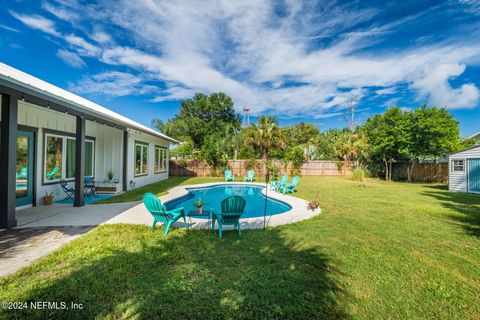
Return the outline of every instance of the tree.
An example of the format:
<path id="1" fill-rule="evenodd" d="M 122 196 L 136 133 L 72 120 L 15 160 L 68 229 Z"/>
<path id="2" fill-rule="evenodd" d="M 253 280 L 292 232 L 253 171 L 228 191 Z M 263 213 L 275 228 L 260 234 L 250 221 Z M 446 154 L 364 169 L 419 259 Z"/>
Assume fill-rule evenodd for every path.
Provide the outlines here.
<path id="1" fill-rule="evenodd" d="M 304 162 L 305 158 L 304 157 L 304 151 L 300 146 L 296 146 L 291 149 L 288 150 L 285 155 L 285 160 L 290 161 L 292 165 L 292 170 L 291 174 L 297 174 L 300 170 L 301 167 Z"/>
<path id="2" fill-rule="evenodd" d="M 295 147 L 300 147 L 304 150 L 304 154 L 308 156 L 310 159 L 314 157 L 314 153 L 312 148 L 317 140 L 320 134 L 320 132 L 318 128 L 315 124 L 303 122 L 293 125 L 288 126 L 281 128 L 282 135 L 284 138 L 286 151 L 290 150 Z"/>
<path id="3" fill-rule="evenodd" d="M 265 166 L 269 155 L 269 151 L 273 148 L 281 146 L 282 142 L 281 137 L 280 130 L 276 119 L 270 116 L 260 116 L 257 120 L 257 124 L 253 124 L 249 127 L 244 130 L 244 141 L 245 145 L 254 148 L 259 151 Z"/>
<path id="4" fill-rule="evenodd" d="M 424 105 L 408 114 L 412 118 L 411 137 L 411 143 L 409 147 L 409 151 L 410 163 L 407 175 L 410 182 L 415 163 L 420 159 L 433 159 L 445 157 L 450 153 L 455 152 L 462 149 L 462 140 L 460 135 L 459 124 L 448 111 L 446 108 L 428 107 Z"/>
<path id="5" fill-rule="evenodd" d="M 367 155 L 367 145 L 366 140 L 362 132 L 353 132 L 349 129 L 344 129 L 342 133 L 338 135 L 336 140 L 334 144 L 335 152 L 338 158 L 344 161 L 349 166 L 353 163 L 358 164 L 358 160 L 362 159 L 366 161 Z"/>
<path id="6" fill-rule="evenodd" d="M 224 129 L 223 135 L 219 136 L 222 149 L 227 156 L 231 158 L 237 159 L 239 151 L 242 145 L 242 137 L 240 129 L 234 125 L 230 124 L 226 124 L 223 129 Z"/>
<path id="7" fill-rule="evenodd" d="M 363 126 L 358 129 L 367 137 L 372 156 L 382 161 L 385 169 L 385 179 L 391 182 L 392 170 L 392 162 L 408 158 L 410 153 L 412 130 L 412 120 L 406 112 L 397 107 L 388 109 L 384 114 L 378 114 L 368 119 Z"/>
<path id="8" fill-rule="evenodd" d="M 190 138 L 195 148 L 200 149 L 205 141 L 205 138 L 215 134 L 223 133 L 226 125 L 230 125 L 238 129 L 240 128 L 240 119 L 238 114 L 234 111 L 232 98 L 223 93 L 214 93 L 209 96 L 201 93 L 196 93 L 193 98 L 187 99 L 181 103 L 179 112 L 172 120 L 168 122 L 168 126 L 172 128 L 172 136 L 178 139 L 186 138 Z"/>
<path id="9" fill-rule="evenodd" d="M 165 133 L 165 124 L 161 119 L 155 118 L 151 120 L 151 126 L 159 131 L 159 132 L 164 133 Z"/>
<path id="10" fill-rule="evenodd" d="M 314 142 L 315 150 L 313 158 L 315 160 L 338 160 L 337 152 L 335 148 L 336 142 L 340 135 L 342 135 L 344 130 L 340 129 L 330 129 L 330 130 L 320 133 L 317 137 Z"/>
<path id="11" fill-rule="evenodd" d="M 218 168 L 225 165 L 228 159 L 228 158 L 222 148 L 219 137 L 215 135 L 211 135 L 206 137 L 203 145 L 201 149 L 201 156 L 212 168 L 215 176 Z"/>

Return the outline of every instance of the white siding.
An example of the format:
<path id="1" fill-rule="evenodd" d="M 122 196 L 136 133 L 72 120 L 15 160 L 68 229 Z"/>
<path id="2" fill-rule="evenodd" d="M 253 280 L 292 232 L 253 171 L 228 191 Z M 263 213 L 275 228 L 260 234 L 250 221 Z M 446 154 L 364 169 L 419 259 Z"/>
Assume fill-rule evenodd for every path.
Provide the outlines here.
<path id="1" fill-rule="evenodd" d="M 462 192 L 468 192 L 468 159 L 476 158 L 480 158 L 480 146 L 473 148 L 454 154 L 449 156 L 449 190 L 453 191 Z M 465 168 L 464 172 L 452 172 L 452 160 L 465 160 Z"/>
<path id="2" fill-rule="evenodd" d="M 129 134 L 128 147 L 129 153 L 128 151 L 127 174 L 128 178 L 127 185 L 129 190 L 131 189 L 130 185 L 130 181 L 135 181 L 135 188 L 156 182 L 168 179 L 168 175 L 169 165 L 167 160 L 167 171 L 163 173 L 154 173 L 154 155 L 155 145 L 165 147 L 167 148 L 167 159 L 169 158 L 169 152 L 168 150 L 169 142 L 160 138 L 147 134 L 133 130 L 130 130 Z M 148 144 L 148 164 L 147 175 L 135 177 L 135 141 L 142 142 Z"/>

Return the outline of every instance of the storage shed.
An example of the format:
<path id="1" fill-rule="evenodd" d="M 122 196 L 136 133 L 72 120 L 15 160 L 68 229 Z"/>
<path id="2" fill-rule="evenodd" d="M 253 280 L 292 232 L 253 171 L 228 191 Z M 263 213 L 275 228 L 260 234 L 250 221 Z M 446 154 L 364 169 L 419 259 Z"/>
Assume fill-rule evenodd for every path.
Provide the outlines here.
<path id="1" fill-rule="evenodd" d="M 469 149 L 453 154 L 449 156 L 449 190 L 452 191 L 472 193 L 476 193 L 480 194 L 480 146 L 476 146 Z"/>

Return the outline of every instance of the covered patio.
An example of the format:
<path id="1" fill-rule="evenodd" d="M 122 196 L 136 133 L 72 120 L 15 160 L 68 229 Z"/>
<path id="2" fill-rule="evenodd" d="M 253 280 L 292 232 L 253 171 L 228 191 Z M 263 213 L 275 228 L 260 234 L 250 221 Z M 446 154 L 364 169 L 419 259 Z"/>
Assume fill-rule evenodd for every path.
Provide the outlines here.
<path id="1" fill-rule="evenodd" d="M 72 200 L 63 202 L 80 208 L 90 201 L 85 190 L 93 188 L 89 184 L 94 183 L 99 191 L 117 193 L 162 180 L 168 179 L 168 147 L 176 140 L 81 97 L 4 64 L 0 63 L 0 94 L 1 104 L 0 121 L 0 229 L 8 229 L 22 224 L 21 217 L 32 213 L 32 209 L 19 213 L 24 209 L 43 205 L 43 198 L 54 197 L 54 202 L 58 202 L 67 196 Z M 57 209 L 45 208 L 46 213 Z"/>

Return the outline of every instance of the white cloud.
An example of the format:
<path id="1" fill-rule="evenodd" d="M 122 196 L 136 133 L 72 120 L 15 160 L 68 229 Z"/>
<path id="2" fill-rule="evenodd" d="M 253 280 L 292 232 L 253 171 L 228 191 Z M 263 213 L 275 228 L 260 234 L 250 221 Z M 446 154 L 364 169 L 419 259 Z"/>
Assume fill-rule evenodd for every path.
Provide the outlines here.
<path id="1" fill-rule="evenodd" d="M 70 44 L 75 47 L 80 55 L 91 56 L 95 56 L 100 53 L 100 49 L 94 45 L 93 45 L 85 40 L 84 38 L 72 34 L 70 35 L 65 36 L 65 40 Z"/>
<path id="2" fill-rule="evenodd" d="M 458 64 L 453 63 L 449 64 L 442 64 L 434 67 L 420 79 L 415 81 L 412 85 L 413 88 L 420 90 L 421 97 L 429 98 L 429 103 L 438 106 L 446 106 L 452 109 L 467 108 L 472 108 L 478 105 L 480 98 L 480 90 L 475 85 L 470 83 L 466 84 L 462 84 L 459 88 L 454 88 L 449 84 L 449 79 L 461 75 L 465 70 L 466 66 L 463 64 Z"/>
<path id="3" fill-rule="evenodd" d="M 53 5 L 47 2 L 44 2 L 41 7 L 53 15 L 65 21 L 72 22 L 79 19 L 79 15 L 75 12 L 67 9 L 57 5 Z"/>
<path id="4" fill-rule="evenodd" d="M 75 68 L 82 68 L 86 66 L 85 62 L 79 57 L 76 53 L 62 49 L 61 49 L 57 51 L 57 55 L 62 61 L 71 66 Z"/>
<path id="5" fill-rule="evenodd" d="M 90 77 L 88 76 L 83 77 L 78 83 L 70 85 L 70 89 L 78 93 L 85 94 L 85 93 L 92 94 L 113 96 L 138 95 L 154 92 L 158 90 L 157 86 L 145 85 L 143 78 L 129 73 L 121 72 L 105 72 Z"/>
<path id="6" fill-rule="evenodd" d="M 457 108 L 473 107 L 478 103 L 478 88 L 473 84 L 462 84 L 456 89 L 447 82 L 450 77 L 464 73 L 457 66 L 478 62 L 480 44 L 473 42 L 461 43 L 448 39 L 435 45 L 417 43 L 413 46 L 384 52 L 363 50 L 372 46 L 389 35 L 392 31 L 428 14 L 428 10 L 392 21 L 385 25 L 371 24 L 354 32 L 346 31 L 375 17 L 382 9 L 358 9 L 349 4 L 341 6 L 325 3 L 322 11 L 317 10 L 313 2 L 287 1 L 280 17 L 275 11 L 275 2 L 264 0 L 230 1 L 226 0 L 206 0 L 200 5 L 194 0 L 156 2 L 148 0 L 131 1 L 120 0 L 113 7 L 109 2 L 83 7 L 77 3 L 73 6 L 62 2 L 62 6 L 70 11 L 76 10 L 84 15 L 84 20 L 72 25 L 95 42 L 91 43 L 84 38 L 73 34 L 62 37 L 79 56 L 93 57 L 110 66 L 131 70 L 136 75 L 132 77 L 124 76 L 115 80 L 103 74 L 86 78 L 80 82 L 90 92 L 96 90 L 107 93 L 111 89 L 114 95 L 141 92 L 154 92 L 148 84 L 149 80 L 163 81 L 167 86 L 154 94 L 154 101 L 176 100 L 186 98 L 199 91 L 207 93 L 222 91 L 232 96 L 238 108 L 247 103 L 255 114 L 266 112 L 317 117 L 346 107 L 353 94 L 360 99 L 372 93 L 363 88 L 378 86 L 377 95 L 393 95 L 398 84 L 409 84 L 417 90 L 419 99 L 427 99 L 432 103 Z M 120 46 L 104 30 L 117 29 L 125 38 Z M 327 37 L 334 37 L 328 45 L 320 46 L 313 41 Z M 129 82 L 136 91 L 125 88 Z M 121 87 L 116 91 L 112 88 L 115 83 Z"/>
<path id="7" fill-rule="evenodd" d="M 12 27 L 6 25 L 0 24 L 0 28 L 13 32 L 19 33 L 20 31 Z"/>
<path id="8" fill-rule="evenodd" d="M 393 87 L 388 87 L 386 88 L 380 89 L 375 91 L 376 94 L 379 95 L 390 95 L 396 93 L 396 89 Z"/>
<path id="9" fill-rule="evenodd" d="M 13 12 L 10 12 L 12 16 L 19 20 L 26 25 L 32 28 L 37 29 L 46 33 L 56 36 L 60 36 L 60 33 L 56 30 L 55 23 L 51 20 L 39 15 L 24 15 Z"/>
<path id="10" fill-rule="evenodd" d="M 90 36 L 93 40 L 99 43 L 107 43 L 112 41 L 112 40 L 111 36 L 103 31 L 97 30 Z"/>

